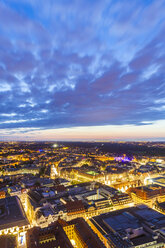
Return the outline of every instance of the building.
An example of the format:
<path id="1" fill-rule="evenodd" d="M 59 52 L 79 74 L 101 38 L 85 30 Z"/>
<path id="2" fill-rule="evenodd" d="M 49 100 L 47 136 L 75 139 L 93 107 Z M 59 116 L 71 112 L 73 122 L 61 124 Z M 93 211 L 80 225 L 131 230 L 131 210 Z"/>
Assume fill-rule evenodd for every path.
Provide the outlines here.
<path id="1" fill-rule="evenodd" d="M 55 186 L 51 188 L 41 187 L 37 189 L 31 190 L 27 193 L 28 197 L 26 203 L 27 215 L 30 223 L 44 227 L 48 226 L 52 222 L 56 221 L 59 218 L 69 221 L 75 218 L 83 217 L 83 218 L 87 219 L 99 214 L 122 208 L 130 206 L 133 203 L 131 198 L 128 194 L 119 192 L 119 191 L 111 187 L 97 183 L 82 183 L 84 184 L 72 185 L 67 187 L 61 186 Z"/>
<path id="2" fill-rule="evenodd" d="M 29 228 L 29 223 L 23 208 L 20 199 L 16 196 L 11 196 L 13 197 L 9 197 L 2 199 L 0 199 L 0 234 L 14 234 L 25 231 Z"/>
<path id="3" fill-rule="evenodd" d="M 117 209 L 118 208 L 119 210 L 122 206 L 125 207 L 129 205 L 129 206 L 133 206 L 134 205 L 131 198 L 128 194 L 124 193 L 120 193 L 118 194 L 117 194 L 111 197 L 111 201 L 113 206 Z"/>
<path id="4" fill-rule="evenodd" d="M 133 181 L 128 180 L 130 181 L 119 182 L 112 185 L 113 187 L 117 189 L 122 191 L 123 192 L 127 191 L 127 189 L 131 187 L 132 188 L 137 187 L 142 185 L 142 184 L 140 180 L 131 180 Z"/>
<path id="5" fill-rule="evenodd" d="M 69 216 L 70 215 L 76 215 L 80 214 L 85 213 L 85 208 L 82 201 L 81 200 L 78 200 L 74 201 L 70 201 L 66 202 L 65 206 L 67 211 L 67 215 Z"/>
<path id="6" fill-rule="evenodd" d="M 160 202 L 156 201 L 154 205 L 155 209 L 160 212 L 164 214 L 165 212 L 165 202 Z"/>
<path id="7" fill-rule="evenodd" d="M 69 248 L 73 248 L 72 244 L 71 243 L 61 225 L 57 220 L 56 222 L 49 226 L 45 228 L 35 227 L 27 231 L 26 239 L 27 247 L 28 248 Z"/>
<path id="8" fill-rule="evenodd" d="M 161 247 L 165 247 L 165 215 L 162 214 L 154 210 L 149 208 L 145 205 L 139 205 L 139 206 L 115 211 L 97 216 L 90 219 L 87 221 L 93 230 L 98 236 L 107 248 L 113 247 L 120 248 L 134 247 L 135 248 L 148 247 L 157 248 Z"/>
<path id="9" fill-rule="evenodd" d="M 56 216 L 54 211 L 51 206 L 47 205 L 48 206 L 44 206 L 40 208 L 39 208 L 35 215 L 36 224 L 41 227 L 44 228 L 42 227 L 47 227 L 49 225 L 53 222 L 57 220 L 58 218 L 58 216 Z"/>
<path id="10" fill-rule="evenodd" d="M 6 197 L 6 192 L 4 191 L 0 191 L 0 199 L 2 199 Z"/>
<path id="11" fill-rule="evenodd" d="M 83 218 L 77 218 L 68 222 L 61 220 L 59 220 L 68 237 L 72 242 L 73 245 L 78 248 L 87 248 L 91 247 L 98 248 L 103 248 L 105 247 L 103 244 L 87 223 Z"/>
<path id="12" fill-rule="evenodd" d="M 161 201 L 159 202 L 165 201 L 165 187 L 163 187 L 159 185 L 155 184 L 150 184 L 152 185 L 143 186 L 131 189 L 129 191 L 135 203 L 143 203 L 148 205 L 152 207 L 156 200 Z"/>
<path id="13" fill-rule="evenodd" d="M 103 181 L 105 177 L 104 174 L 101 173 L 96 170 L 92 169 L 94 170 L 84 169 L 78 167 L 76 168 L 62 168 L 60 172 L 60 175 L 64 177 L 76 180 L 82 182 L 86 182 L 99 181 Z"/>
<path id="14" fill-rule="evenodd" d="M 33 228 L 28 230 L 27 233 L 26 238 L 27 248 L 69 248 L 73 247 L 80 248 L 88 248 L 92 247 L 99 248 L 104 248 L 104 246 L 97 236 L 92 230 L 86 221 L 82 218 L 77 218 L 73 220 L 68 222 L 61 219 L 58 220 L 53 223 L 47 227 L 46 228 L 36 227 Z"/>

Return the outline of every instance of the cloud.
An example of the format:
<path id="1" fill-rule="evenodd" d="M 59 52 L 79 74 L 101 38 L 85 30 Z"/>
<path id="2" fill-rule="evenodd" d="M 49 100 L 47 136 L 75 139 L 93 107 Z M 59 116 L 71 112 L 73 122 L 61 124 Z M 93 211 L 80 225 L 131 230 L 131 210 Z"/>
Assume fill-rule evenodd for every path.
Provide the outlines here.
<path id="1" fill-rule="evenodd" d="M 11 1 L 1 1 L 0 6 L 0 48 L 0 129 L 21 128 L 38 128 L 43 129 L 104 125 L 141 125 L 165 119 L 164 105 L 165 87 L 165 54 L 163 41 L 165 37 L 164 14 L 165 5 L 163 1 L 131 1 L 127 0 L 121 1 L 90 1 L 86 0 L 68 1 L 40 1 L 15 0 Z"/>

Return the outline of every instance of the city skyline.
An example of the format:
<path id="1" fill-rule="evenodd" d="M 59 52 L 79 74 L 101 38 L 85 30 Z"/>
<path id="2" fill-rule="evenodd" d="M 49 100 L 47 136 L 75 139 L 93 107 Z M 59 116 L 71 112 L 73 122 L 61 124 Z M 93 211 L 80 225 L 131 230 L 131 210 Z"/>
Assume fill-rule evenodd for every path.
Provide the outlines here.
<path id="1" fill-rule="evenodd" d="M 165 34 L 165 19 L 164 15 L 165 5 L 164 0 L 132 1 L 110 1 L 68 0 L 52 1 L 9 0 L 0 2 L 0 140 L 4 141 L 15 140 L 80 140 L 84 141 L 93 140 L 110 140 L 165 141 L 165 54 L 164 46 Z"/>

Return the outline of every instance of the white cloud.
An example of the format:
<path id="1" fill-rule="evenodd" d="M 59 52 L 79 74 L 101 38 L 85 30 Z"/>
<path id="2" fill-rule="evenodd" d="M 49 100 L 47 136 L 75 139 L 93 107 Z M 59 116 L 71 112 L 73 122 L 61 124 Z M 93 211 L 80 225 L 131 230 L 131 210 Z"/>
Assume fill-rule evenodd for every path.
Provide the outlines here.
<path id="1" fill-rule="evenodd" d="M 0 115 L 6 117 L 12 117 L 18 115 L 15 113 L 1 113 Z"/>
<path id="2" fill-rule="evenodd" d="M 143 72 L 142 77 L 144 79 L 148 80 L 150 78 L 152 78 L 150 77 L 157 73 L 160 67 L 160 65 L 154 64 L 153 64 L 150 66 Z"/>
<path id="3" fill-rule="evenodd" d="M 12 91 L 11 90 L 11 86 L 9 84 L 5 83 L 0 83 L 0 92 Z"/>

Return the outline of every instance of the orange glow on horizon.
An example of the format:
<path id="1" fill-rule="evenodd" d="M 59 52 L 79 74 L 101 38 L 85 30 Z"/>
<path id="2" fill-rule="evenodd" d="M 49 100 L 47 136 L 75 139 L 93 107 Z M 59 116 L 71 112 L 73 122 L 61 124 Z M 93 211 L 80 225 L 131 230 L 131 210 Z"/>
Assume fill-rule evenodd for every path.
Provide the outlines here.
<path id="1" fill-rule="evenodd" d="M 37 129 L 32 131 L 28 130 L 24 133 L 21 131 L 26 131 L 26 129 L 18 129 L 12 130 L 16 134 L 10 135 L 11 130 L 7 131 L 0 130 L 1 136 L 1 140 L 58 140 L 78 140 L 82 141 L 89 140 L 130 140 L 165 140 L 165 133 L 164 129 L 165 125 L 165 121 L 158 121 L 152 124 L 136 126 L 134 125 L 114 125 L 100 126 L 78 127 L 67 128 L 51 129 L 41 130 Z"/>

